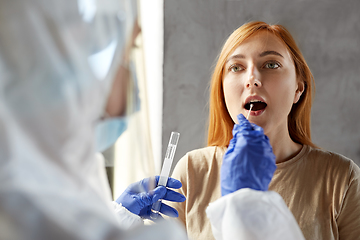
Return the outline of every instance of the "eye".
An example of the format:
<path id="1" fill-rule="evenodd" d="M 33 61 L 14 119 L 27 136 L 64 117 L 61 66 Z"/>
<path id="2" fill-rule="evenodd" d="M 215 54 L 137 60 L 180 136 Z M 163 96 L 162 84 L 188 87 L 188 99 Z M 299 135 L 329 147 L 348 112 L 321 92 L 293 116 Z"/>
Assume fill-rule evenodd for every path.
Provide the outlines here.
<path id="1" fill-rule="evenodd" d="M 242 68 L 241 66 L 237 64 L 234 64 L 230 66 L 228 70 L 229 71 L 233 72 L 237 72 L 243 70 L 243 66 Z"/>
<path id="2" fill-rule="evenodd" d="M 278 63 L 276 62 L 267 62 L 264 66 L 265 68 L 272 69 L 276 69 L 282 66 Z"/>

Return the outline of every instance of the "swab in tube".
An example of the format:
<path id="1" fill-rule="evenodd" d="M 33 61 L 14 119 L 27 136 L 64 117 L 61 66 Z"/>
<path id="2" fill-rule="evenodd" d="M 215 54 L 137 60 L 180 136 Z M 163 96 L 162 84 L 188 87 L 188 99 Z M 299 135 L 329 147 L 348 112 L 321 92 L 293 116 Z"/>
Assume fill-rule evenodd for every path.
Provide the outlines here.
<path id="1" fill-rule="evenodd" d="M 171 168 L 176 149 L 180 135 L 180 133 L 176 132 L 171 132 L 171 134 L 165 157 L 160 176 L 157 187 L 158 186 L 164 186 L 166 187 Z M 160 199 L 152 205 L 150 216 L 151 219 L 157 219 L 159 214 L 160 209 L 162 200 Z"/>

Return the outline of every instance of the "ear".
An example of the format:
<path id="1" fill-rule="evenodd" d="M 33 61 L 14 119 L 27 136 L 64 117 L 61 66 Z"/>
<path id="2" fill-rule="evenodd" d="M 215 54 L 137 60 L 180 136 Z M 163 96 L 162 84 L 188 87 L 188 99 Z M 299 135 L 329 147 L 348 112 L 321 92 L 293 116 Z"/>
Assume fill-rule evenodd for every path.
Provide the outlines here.
<path id="1" fill-rule="evenodd" d="M 295 93 L 294 99 L 293 103 L 296 104 L 299 100 L 301 96 L 305 89 L 305 87 L 304 82 L 300 80 L 299 82 L 298 80 L 298 87 Z"/>

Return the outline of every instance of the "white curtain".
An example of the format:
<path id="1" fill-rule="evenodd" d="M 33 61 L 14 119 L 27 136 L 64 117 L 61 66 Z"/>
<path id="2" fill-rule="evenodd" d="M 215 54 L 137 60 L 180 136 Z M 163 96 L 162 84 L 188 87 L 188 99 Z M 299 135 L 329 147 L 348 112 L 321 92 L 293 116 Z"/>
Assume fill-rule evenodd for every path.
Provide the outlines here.
<path id="1" fill-rule="evenodd" d="M 161 159 L 161 151 L 162 99 L 163 32 L 163 0 L 139 0 L 139 22 L 142 32 L 136 40 L 136 47 L 133 51 L 133 60 L 135 61 L 141 105 L 140 110 L 131 116 L 127 130 L 123 133 L 115 144 L 114 165 L 114 186 L 113 193 L 115 198 L 120 195 L 129 184 L 142 179 L 146 177 L 153 176 L 160 173 Z"/>

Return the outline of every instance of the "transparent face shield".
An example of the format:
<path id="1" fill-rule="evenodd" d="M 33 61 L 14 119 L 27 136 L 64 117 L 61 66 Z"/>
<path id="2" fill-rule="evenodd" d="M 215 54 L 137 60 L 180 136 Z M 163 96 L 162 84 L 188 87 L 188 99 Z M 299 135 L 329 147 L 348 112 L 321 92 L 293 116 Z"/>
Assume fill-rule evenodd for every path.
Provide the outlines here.
<path id="1" fill-rule="evenodd" d="M 1 89 L 7 94 L 2 94 L 1 101 L 24 126 L 31 135 L 48 148 L 58 145 L 67 138 L 74 137 L 77 132 L 84 131 L 78 135 L 83 136 L 86 143 L 93 145 L 93 139 L 89 135 L 94 133 L 90 130 L 102 120 L 115 117 L 123 117 L 133 112 L 137 104 L 127 99 L 136 99 L 136 82 L 130 81 L 128 77 L 118 77 L 121 66 L 131 75 L 128 53 L 131 48 L 131 40 L 137 16 L 137 0 L 88 0 L 66 1 L 51 0 L 47 1 L 39 0 L 19 2 L 15 1 L 3 1 L 0 11 L 5 20 L 0 25 L 0 69 L 4 72 L 1 82 Z M 107 102 L 113 88 L 118 88 L 120 99 L 124 99 L 121 113 L 115 115 L 107 111 Z M 114 85 L 118 78 L 122 80 L 125 84 Z M 60 138 L 53 138 L 51 134 Z"/>
<path id="2" fill-rule="evenodd" d="M 118 90 L 123 90 L 115 88 L 113 94 L 118 94 L 121 92 L 126 92 L 125 96 L 119 96 L 124 99 L 119 99 L 118 96 L 110 96 L 109 98 L 108 107 L 104 115 L 98 122 L 96 125 L 95 133 L 96 135 L 96 151 L 100 152 L 104 151 L 113 145 L 123 132 L 127 129 L 128 125 L 129 117 L 134 113 L 140 109 L 140 102 L 135 65 L 131 62 L 129 65 L 129 69 L 125 69 L 122 76 L 126 79 L 122 79 L 123 87 L 127 91 L 116 91 Z M 120 105 L 123 110 L 117 110 Z M 111 107 L 111 101 L 115 101 Z M 125 71 L 129 73 L 125 74 Z M 115 115 L 116 112 L 119 115 Z"/>
<path id="3" fill-rule="evenodd" d="M 88 62 L 92 72 L 99 82 L 103 82 L 104 90 L 107 96 L 104 106 L 99 118 L 95 123 L 95 147 L 97 152 L 103 152 L 114 144 L 119 137 L 127 128 L 130 116 L 140 108 L 140 104 L 135 66 L 132 62 L 131 55 L 135 40 L 140 31 L 137 21 L 138 17 L 137 0 L 131 0 L 115 1 L 111 0 L 78 0 L 79 10 L 84 20 L 94 31 L 96 42 L 91 46 L 95 52 L 88 57 Z"/>
<path id="4" fill-rule="evenodd" d="M 102 152 L 112 146 L 123 132 L 127 129 L 129 118 L 129 116 L 140 109 L 140 102 L 138 84 L 135 66 L 131 58 L 132 54 L 131 53 L 136 38 L 140 31 L 136 18 L 131 22 L 130 33 L 127 39 L 120 63 L 117 68 L 117 71 L 115 75 L 114 80 L 110 89 L 104 112 L 99 120 L 96 124 L 95 135 L 96 133 L 96 151 Z M 135 8 L 136 6 L 130 6 Z M 111 56 L 105 56 L 108 58 Z"/>

